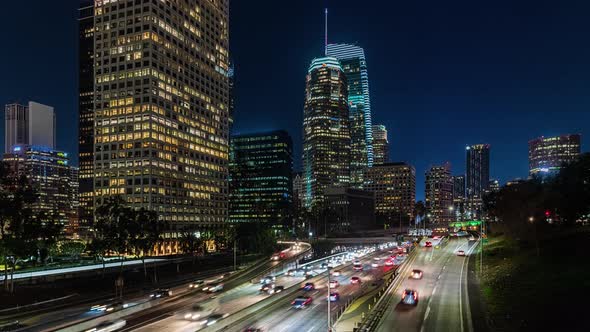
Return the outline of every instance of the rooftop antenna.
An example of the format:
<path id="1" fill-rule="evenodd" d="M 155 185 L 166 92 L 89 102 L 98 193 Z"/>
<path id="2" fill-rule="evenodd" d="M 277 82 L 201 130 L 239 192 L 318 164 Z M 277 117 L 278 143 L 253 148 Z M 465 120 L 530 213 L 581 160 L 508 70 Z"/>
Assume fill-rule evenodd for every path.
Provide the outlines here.
<path id="1" fill-rule="evenodd" d="M 327 52 L 328 38 L 328 10 L 329 9 L 325 8 L 325 56 L 327 56 Z"/>

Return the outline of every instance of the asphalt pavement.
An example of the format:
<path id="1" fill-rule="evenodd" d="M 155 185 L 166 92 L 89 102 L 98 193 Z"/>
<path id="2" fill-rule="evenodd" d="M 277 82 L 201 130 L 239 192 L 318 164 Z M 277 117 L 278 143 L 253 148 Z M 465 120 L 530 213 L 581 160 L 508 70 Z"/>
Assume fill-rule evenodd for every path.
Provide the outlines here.
<path id="1" fill-rule="evenodd" d="M 264 331 L 280 332 L 297 331 L 309 332 L 316 331 L 328 331 L 328 314 L 327 297 L 328 293 L 327 276 L 324 276 L 321 281 L 315 284 L 317 289 L 309 292 L 301 291 L 294 295 L 283 299 L 259 312 L 247 320 L 233 326 L 225 331 L 239 332 L 251 327 L 258 328 Z M 388 257 L 387 251 L 379 251 L 359 260 L 363 263 L 363 271 L 355 272 L 350 264 L 342 268 L 335 268 L 341 271 L 341 275 L 330 279 L 337 280 L 341 285 L 335 289 L 340 295 L 340 300 L 331 303 L 331 312 L 334 317 L 342 305 L 346 302 L 361 289 L 360 285 L 350 283 L 350 278 L 358 275 L 363 283 L 372 282 L 381 278 L 383 274 L 393 268 L 384 266 L 384 258 L 379 261 L 379 267 L 375 268 L 371 266 L 374 257 Z M 302 309 L 293 308 L 291 304 L 294 298 L 301 295 L 311 296 L 313 300 L 311 305 Z"/>
<path id="2" fill-rule="evenodd" d="M 467 291 L 467 257 L 457 256 L 457 251 L 463 249 L 468 255 L 475 247 L 476 241 L 469 241 L 465 238 L 456 238 L 451 240 L 439 249 L 433 247 L 429 248 L 420 247 L 410 270 L 418 269 L 423 271 L 423 278 L 419 280 L 412 279 L 408 276 L 399 276 L 405 278 L 394 291 L 392 304 L 383 317 L 376 331 L 388 332 L 401 331 L 454 331 L 458 332 L 473 331 Z M 407 305 L 400 303 L 402 292 L 406 289 L 417 290 L 419 302 L 416 306 Z"/>

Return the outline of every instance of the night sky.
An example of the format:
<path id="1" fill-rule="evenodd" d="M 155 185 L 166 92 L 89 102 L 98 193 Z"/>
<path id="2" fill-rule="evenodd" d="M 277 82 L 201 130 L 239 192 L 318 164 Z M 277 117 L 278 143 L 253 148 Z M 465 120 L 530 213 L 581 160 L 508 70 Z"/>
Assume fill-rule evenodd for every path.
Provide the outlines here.
<path id="1" fill-rule="evenodd" d="M 296 149 L 296 167 L 300 166 L 302 119 L 306 70 L 312 58 L 323 55 L 323 7 L 329 7 L 329 42 L 355 43 L 365 49 L 369 73 L 373 122 L 387 125 L 391 144 L 390 154 L 393 161 L 407 161 L 417 168 L 417 199 L 423 199 L 424 171 L 431 165 L 451 161 L 453 174 L 464 173 L 465 144 L 491 143 L 491 176 L 502 181 L 527 176 L 527 141 L 537 136 L 565 133 L 582 133 L 584 152 L 590 145 L 590 26 L 588 1 L 447 1 L 317 0 L 273 1 L 233 0 L 231 12 L 231 49 L 236 66 L 236 132 L 243 133 L 260 130 L 287 129 L 293 137 Z M 74 154 L 77 150 L 77 1 L 37 1 L 5 1 L 1 2 L 0 38 L 3 42 L 1 58 L 0 103 L 32 100 L 55 106 L 58 119 L 58 147 Z"/>

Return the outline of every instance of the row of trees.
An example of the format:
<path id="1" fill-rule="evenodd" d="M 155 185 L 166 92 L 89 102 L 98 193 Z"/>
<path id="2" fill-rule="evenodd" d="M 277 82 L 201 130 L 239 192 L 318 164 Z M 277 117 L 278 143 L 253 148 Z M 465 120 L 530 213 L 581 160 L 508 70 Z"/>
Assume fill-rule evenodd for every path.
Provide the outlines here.
<path id="1" fill-rule="evenodd" d="M 96 208 L 96 217 L 92 229 L 91 238 L 82 241 L 65 239 L 63 219 L 59 215 L 33 211 L 32 207 L 38 198 L 37 191 L 25 176 L 15 176 L 4 164 L 0 162 L 0 268 L 4 275 L 4 288 L 8 291 L 14 291 L 13 277 L 15 269 L 46 264 L 50 257 L 61 256 L 62 260 L 72 261 L 77 260 L 84 254 L 93 257 L 104 265 L 108 257 L 119 256 L 122 268 L 124 258 L 130 256 L 143 260 L 144 273 L 147 278 L 146 258 L 155 253 L 154 249 L 166 241 L 171 245 L 177 245 L 180 252 L 193 256 L 193 262 L 198 257 L 208 253 L 208 248 L 212 243 L 218 250 L 233 249 L 235 244 L 240 253 L 271 253 L 275 248 L 276 240 L 274 230 L 265 224 L 237 225 L 215 230 L 185 229 L 179 233 L 170 233 L 168 224 L 159 217 L 156 212 L 144 208 L 138 209 L 133 208 L 120 197 L 112 197 Z"/>
<path id="2" fill-rule="evenodd" d="M 590 214 L 590 154 L 584 153 L 578 160 L 563 167 L 558 174 L 548 177 L 535 177 L 523 182 L 504 187 L 498 192 L 484 196 L 484 209 L 490 218 L 496 221 L 490 225 L 492 230 L 502 232 L 524 243 L 534 243 L 538 246 L 539 239 L 543 237 L 547 232 L 556 227 L 570 227 L 582 222 L 586 222 Z"/>
<path id="3" fill-rule="evenodd" d="M 39 263 L 44 264 L 51 251 L 56 244 L 62 231 L 62 226 L 59 215 L 32 210 L 32 204 L 39 198 L 36 191 L 25 176 L 14 175 L 5 164 L 0 164 L 0 263 L 4 271 L 4 286 L 6 291 L 13 291 L 14 287 L 12 282 L 14 271 L 18 265 L 27 263 L 34 265 Z"/>

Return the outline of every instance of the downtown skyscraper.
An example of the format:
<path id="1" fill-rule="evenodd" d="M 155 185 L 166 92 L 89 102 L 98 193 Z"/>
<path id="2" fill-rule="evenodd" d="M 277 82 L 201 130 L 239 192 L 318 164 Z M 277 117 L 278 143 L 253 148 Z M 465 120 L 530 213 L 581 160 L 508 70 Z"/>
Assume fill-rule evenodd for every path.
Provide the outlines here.
<path id="1" fill-rule="evenodd" d="M 310 65 L 306 79 L 306 91 L 304 109 L 303 138 L 303 170 L 305 198 L 304 205 L 308 210 L 325 202 L 325 190 L 330 186 L 348 187 L 350 180 L 350 171 L 351 145 L 347 79 L 339 61 L 333 57 L 315 58 Z"/>
<path id="2" fill-rule="evenodd" d="M 373 165 L 381 164 L 389 162 L 389 146 L 388 133 L 386 127 L 383 125 L 379 124 L 377 125 L 373 125 L 373 150 L 374 156 L 373 161 Z"/>
<path id="3" fill-rule="evenodd" d="M 229 0 L 131 1 L 95 0 L 93 10 L 91 32 L 80 37 L 92 39 L 93 55 L 89 58 L 81 51 L 81 67 L 88 66 L 82 60 L 92 61 L 92 74 L 86 73 L 85 79 L 92 79 L 92 110 L 80 100 L 80 177 L 84 179 L 89 169 L 92 173 L 92 197 L 94 206 L 101 205 L 107 198 L 119 195 L 132 207 L 143 207 L 156 211 L 159 217 L 169 222 L 172 231 L 194 228 L 212 228 L 221 226 L 228 217 L 229 83 Z M 80 98 L 90 93 L 87 85 L 80 83 Z M 83 156 L 85 162 L 92 157 L 92 171 L 83 164 Z M 91 22 L 89 18 L 80 23 L 81 29 Z M 91 125 L 93 130 L 81 130 Z M 92 122 L 85 116 L 91 114 Z"/>
<path id="4" fill-rule="evenodd" d="M 291 211 L 293 200 L 293 146 L 292 139 L 286 131 L 282 130 L 275 131 L 246 134 L 232 136 L 230 148 L 230 191 L 229 222 L 235 223 L 246 222 L 261 222 L 269 224 L 278 230 L 286 230 L 292 228 Z"/>
<path id="5" fill-rule="evenodd" d="M 372 166 L 374 161 L 373 144 L 373 130 L 371 116 L 371 111 L 368 74 L 367 66 L 363 48 L 354 45 L 346 44 L 326 44 L 326 55 L 337 58 L 341 65 L 347 79 L 348 89 L 348 98 L 351 138 L 351 186 L 356 187 L 362 187 L 364 178 L 367 168 Z"/>
<path id="6" fill-rule="evenodd" d="M 426 208 L 430 216 L 430 221 L 436 223 L 447 223 L 455 220 L 454 216 L 453 195 L 453 178 L 451 175 L 450 167 L 449 163 L 444 165 L 431 167 L 425 174 L 425 198 Z"/>
<path id="7" fill-rule="evenodd" d="M 540 137 L 529 141 L 529 152 L 528 156 L 529 160 L 529 173 L 531 176 L 536 175 L 541 175 L 554 174 L 558 172 L 564 164 L 570 163 L 574 161 L 579 157 L 581 149 L 581 135 L 577 134 L 566 134 L 553 137 Z"/>
<path id="8" fill-rule="evenodd" d="M 483 196 L 487 191 L 489 187 L 490 177 L 490 144 L 474 144 L 466 147 L 466 187 L 467 209 L 468 217 L 478 218 L 481 217 L 482 212 Z"/>
<path id="9" fill-rule="evenodd" d="M 94 0 L 85 0 L 80 3 L 78 23 L 79 24 L 78 63 L 79 67 L 78 74 L 78 107 L 79 121 L 78 125 L 79 194 L 79 218 L 80 230 L 84 233 L 86 233 L 93 221 L 94 199 L 94 120 L 94 31 Z"/>

